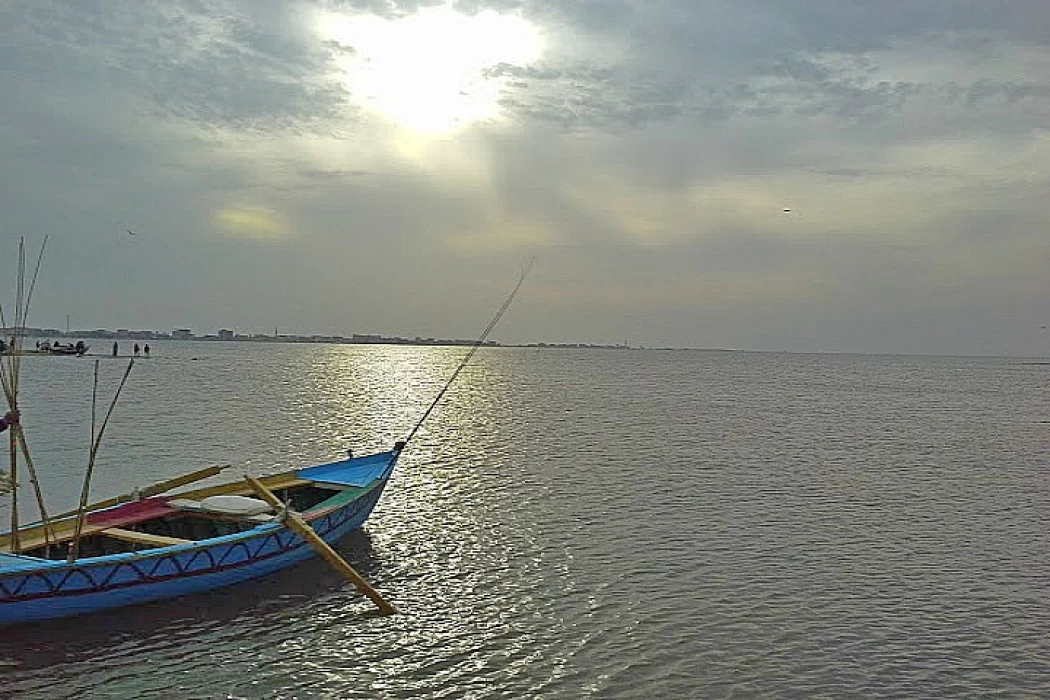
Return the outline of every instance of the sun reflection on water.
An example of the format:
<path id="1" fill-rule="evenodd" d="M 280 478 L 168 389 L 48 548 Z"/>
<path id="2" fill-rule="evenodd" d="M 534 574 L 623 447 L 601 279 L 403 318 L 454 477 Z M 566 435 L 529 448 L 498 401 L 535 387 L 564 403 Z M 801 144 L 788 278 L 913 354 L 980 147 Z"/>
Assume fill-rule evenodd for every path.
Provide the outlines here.
<path id="1" fill-rule="evenodd" d="M 296 434 L 305 431 L 320 436 L 327 435 L 349 441 L 346 445 L 357 451 L 389 449 L 396 440 L 405 438 L 452 375 L 467 348 L 428 347 L 374 346 L 327 346 L 302 366 L 291 369 L 287 382 L 300 384 Z M 433 436 L 465 438 L 473 426 L 485 423 L 485 391 L 476 384 L 496 381 L 490 370 L 483 372 L 470 368 L 462 373 L 417 435 L 412 449 L 417 459 L 428 460 L 430 452 L 439 448 L 440 441 L 429 439 Z"/>

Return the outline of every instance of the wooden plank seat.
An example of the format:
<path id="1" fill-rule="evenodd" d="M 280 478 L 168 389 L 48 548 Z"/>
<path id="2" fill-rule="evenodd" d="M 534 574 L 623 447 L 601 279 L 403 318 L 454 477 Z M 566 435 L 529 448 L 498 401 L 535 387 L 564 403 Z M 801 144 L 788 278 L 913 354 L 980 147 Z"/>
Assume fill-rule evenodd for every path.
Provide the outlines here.
<path id="1" fill-rule="evenodd" d="M 120 528 L 113 527 L 98 531 L 96 534 L 105 535 L 129 542 L 159 547 L 191 543 L 192 540 L 152 534 Z"/>

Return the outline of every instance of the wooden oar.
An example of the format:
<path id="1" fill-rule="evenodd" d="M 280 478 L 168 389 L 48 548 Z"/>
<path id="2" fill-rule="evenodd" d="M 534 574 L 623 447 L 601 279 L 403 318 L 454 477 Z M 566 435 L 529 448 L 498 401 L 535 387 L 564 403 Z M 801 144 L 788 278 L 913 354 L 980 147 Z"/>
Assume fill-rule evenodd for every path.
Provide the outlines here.
<path id="1" fill-rule="evenodd" d="M 227 464 L 225 465 L 218 465 L 209 467 L 161 482 L 157 484 L 143 488 L 139 493 L 144 497 L 149 497 L 161 494 L 179 487 L 202 480 L 209 477 L 217 475 L 232 465 Z"/>
<path id="2" fill-rule="evenodd" d="M 106 508 L 135 500 L 165 493 L 173 489 L 217 475 L 231 465 L 221 465 L 208 467 L 143 488 L 136 494 L 126 494 L 114 497 L 88 505 L 85 510 L 89 512 Z M 77 514 L 80 509 L 76 509 L 53 517 L 53 519 L 65 518 Z"/>
<path id="3" fill-rule="evenodd" d="M 333 549 L 298 515 L 285 507 L 275 494 L 259 481 L 251 476 L 245 475 L 246 480 L 259 497 L 265 501 L 272 507 L 279 510 L 284 509 L 285 523 L 307 541 L 324 558 L 362 593 L 372 600 L 382 615 L 397 614 L 397 609 L 385 599 Z"/>

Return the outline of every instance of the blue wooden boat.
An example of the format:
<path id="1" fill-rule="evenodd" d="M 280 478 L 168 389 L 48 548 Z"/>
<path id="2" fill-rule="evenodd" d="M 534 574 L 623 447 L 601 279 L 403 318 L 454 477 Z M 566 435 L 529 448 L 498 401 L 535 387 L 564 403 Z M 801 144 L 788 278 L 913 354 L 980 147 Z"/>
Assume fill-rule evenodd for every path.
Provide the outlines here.
<path id="1" fill-rule="evenodd" d="M 263 501 L 251 497 L 251 486 L 242 481 L 166 495 L 150 496 L 88 511 L 83 521 L 77 560 L 68 562 L 69 543 L 75 538 L 77 517 L 72 515 L 51 521 L 50 529 L 38 523 L 0 536 L 0 626 L 82 614 L 217 589 L 269 574 L 316 555 L 314 548 L 290 526 L 284 517 Z M 398 443 L 393 450 L 263 477 L 260 481 L 330 545 L 364 524 L 382 494 L 405 443 Z"/>

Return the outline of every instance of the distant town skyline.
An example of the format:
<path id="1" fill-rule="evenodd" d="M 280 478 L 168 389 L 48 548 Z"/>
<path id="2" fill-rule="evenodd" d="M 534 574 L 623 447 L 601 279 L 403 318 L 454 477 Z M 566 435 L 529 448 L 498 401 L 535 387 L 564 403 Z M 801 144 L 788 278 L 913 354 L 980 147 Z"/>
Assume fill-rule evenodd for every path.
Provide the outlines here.
<path id="1" fill-rule="evenodd" d="M 84 338 L 131 342 L 151 340 L 194 341 L 226 341 L 355 344 L 386 344 L 452 346 L 470 346 L 477 343 L 479 339 L 463 339 L 419 336 L 409 337 L 354 333 L 349 335 L 240 333 L 230 329 L 220 329 L 213 333 L 197 334 L 187 328 L 164 331 L 141 329 L 72 329 L 68 330 L 30 326 L 22 330 L 22 337 L 44 339 L 59 338 L 63 339 Z M 543 341 L 515 344 L 502 343 L 496 340 L 486 339 L 482 344 L 488 347 L 581 347 L 623 349 L 636 349 L 624 344 L 601 344 L 577 342 L 547 342 Z M 17 335 L 16 328 L 0 328 L 0 338 Z"/>

